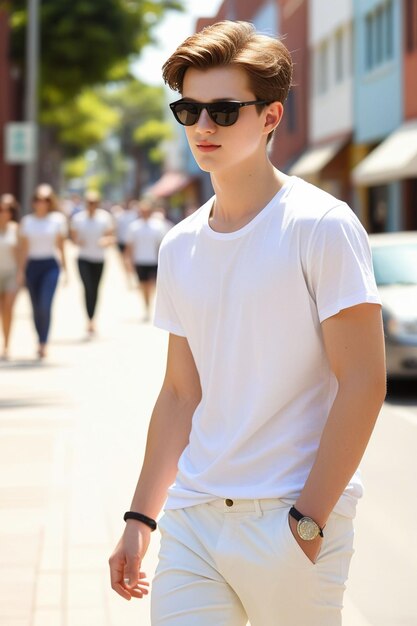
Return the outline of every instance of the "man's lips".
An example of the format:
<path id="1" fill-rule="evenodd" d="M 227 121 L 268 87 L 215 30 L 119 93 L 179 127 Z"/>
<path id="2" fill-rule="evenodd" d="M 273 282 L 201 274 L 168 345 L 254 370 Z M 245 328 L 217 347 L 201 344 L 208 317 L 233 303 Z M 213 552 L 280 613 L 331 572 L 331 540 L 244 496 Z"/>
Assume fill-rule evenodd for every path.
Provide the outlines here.
<path id="1" fill-rule="evenodd" d="M 202 142 L 201 143 L 197 143 L 196 145 L 199 150 L 205 152 L 210 152 L 220 148 L 220 145 L 210 143 Z"/>

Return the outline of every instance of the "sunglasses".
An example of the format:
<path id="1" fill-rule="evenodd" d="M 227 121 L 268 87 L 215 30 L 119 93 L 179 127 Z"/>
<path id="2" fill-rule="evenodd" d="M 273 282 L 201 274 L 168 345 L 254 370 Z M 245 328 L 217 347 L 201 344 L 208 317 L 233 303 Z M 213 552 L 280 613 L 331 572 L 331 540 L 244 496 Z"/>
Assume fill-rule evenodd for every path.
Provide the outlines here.
<path id="1" fill-rule="evenodd" d="M 47 197 L 42 197 L 36 196 L 34 197 L 33 198 L 33 202 L 51 202 L 51 199 Z"/>
<path id="2" fill-rule="evenodd" d="M 226 127 L 235 124 L 238 119 L 240 108 L 255 105 L 265 105 L 270 103 L 269 101 L 259 100 L 243 102 L 235 101 L 220 101 L 209 103 L 204 103 L 189 101 L 181 99 L 169 105 L 177 122 L 185 126 L 192 126 L 197 122 L 203 109 L 206 109 L 210 119 L 218 125 Z"/>

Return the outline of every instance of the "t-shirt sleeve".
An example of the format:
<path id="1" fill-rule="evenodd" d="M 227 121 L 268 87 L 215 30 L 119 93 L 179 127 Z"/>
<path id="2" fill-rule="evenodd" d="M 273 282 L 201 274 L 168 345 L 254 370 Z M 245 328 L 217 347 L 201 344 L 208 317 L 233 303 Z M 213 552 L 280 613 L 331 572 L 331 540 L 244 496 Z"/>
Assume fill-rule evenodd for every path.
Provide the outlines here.
<path id="1" fill-rule="evenodd" d="M 158 267 L 155 304 L 154 325 L 173 334 L 185 337 L 186 335 L 181 322 L 175 305 L 173 284 L 171 270 L 167 254 L 166 246 L 162 245 L 159 251 Z"/>
<path id="2" fill-rule="evenodd" d="M 320 322 L 336 314 L 342 310 L 363 303 L 370 303 L 381 304 L 374 276 L 370 246 L 366 231 L 352 210 L 346 205 L 340 205 L 328 211 L 318 224 L 313 234 L 307 257 L 307 273 L 313 298 L 315 299 Z"/>

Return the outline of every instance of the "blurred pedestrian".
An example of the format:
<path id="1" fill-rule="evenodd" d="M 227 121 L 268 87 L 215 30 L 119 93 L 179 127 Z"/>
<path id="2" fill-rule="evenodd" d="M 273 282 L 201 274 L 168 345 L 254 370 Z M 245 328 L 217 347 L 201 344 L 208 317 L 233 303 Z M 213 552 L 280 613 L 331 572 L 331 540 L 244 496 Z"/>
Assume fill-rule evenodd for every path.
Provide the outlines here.
<path id="1" fill-rule="evenodd" d="M 160 554 L 152 589 L 151 620 L 153 626 L 245 626 L 339 626 L 353 543 L 353 519 L 362 488 L 358 468 L 385 396 L 385 366 L 381 304 L 373 273 L 370 249 L 365 230 L 351 209 L 344 203 L 307 182 L 275 169 L 266 148 L 281 120 L 292 79 L 292 56 L 280 40 L 258 33 L 251 23 L 223 20 L 191 36 L 165 61 L 164 81 L 183 96 L 170 105 L 176 120 L 184 126 L 188 144 L 200 168 L 210 173 L 215 196 L 169 232 L 160 246 L 155 324 L 170 333 L 165 375 L 151 419 L 144 461 L 122 537 L 110 559 L 112 587 L 125 599 L 142 598 L 148 589 L 141 564 L 162 505 Z"/>
<path id="2" fill-rule="evenodd" d="M 82 198 L 79 194 L 75 193 L 73 193 L 70 197 L 68 205 L 68 210 L 67 214 L 69 218 L 70 219 L 76 215 L 78 213 L 85 209 L 85 207 Z"/>
<path id="3" fill-rule="evenodd" d="M 88 318 L 87 332 L 91 337 L 95 332 L 95 323 L 94 319 L 98 297 L 100 283 L 103 271 L 105 259 L 105 249 L 114 242 L 114 223 L 111 214 L 100 207 L 100 194 L 94 190 L 88 190 L 85 195 L 86 209 L 77 213 L 71 220 L 70 227 L 72 241 L 79 247 L 78 258 L 78 267 L 84 290 L 86 311 Z"/>
<path id="4" fill-rule="evenodd" d="M 51 186 L 47 184 L 41 184 L 36 189 L 32 199 L 32 213 L 22 218 L 19 228 L 19 260 L 21 281 L 24 274 L 32 305 L 34 323 L 39 342 L 38 351 L 39 358 L 44 358 L 46 354 L 46 348 L 50 326 L 52 304 L 58 281 L 61 267 L 66 274 L 66 265 L 64 241 L 67 234 L 65 217 L 59 210 L 57 198 Z"/>
<path id="5" fill-rule="evenodd" d="M 7 359 L 8 354 L 10 334 L 12 323 L 13 308 L 18 288 L 18 226 L 17 222 L 18 216 L 18 205 L 15 197 L 11 194 L 3 194 L 0 198 L 0 313 L 2 321 L 3 343 L 3 347 L 2 358 Z"/>
<path id="6" fill-rule="evenodd" d="M 138 205 L 139 211 L 138 219 L 131 223 L 128 229 L 126 240 L 126 254 L 132 264 L 135 268 L 139 282 L 139 288 L 143 297 L 145 308 L 144 321 L 149 319 L 151 305 L 154 292 L 157 273 L 159 248 L 162 240 L 167 231 L 166 225 L 163 220 L 153 217 L 153 206 L 150 200 L 143 199 Z"/>
<path id="7" fill-rule="evenodd" d="M 153 210 L 152 216 L 156 219 L 158 219 L 161 221 L 164 232 L 165 235 L 175 224 L 167 217 L 168 212 L 164 203 L 164 202 L 159 199 L 152 200 Z"/>
<path id="8" fill-rule="evenodd" d="M 133 275 L 133 269 L 130 258 L 126 253 L 127 238 L 130 225 L 136 220 L 138 219 L 139 208 L 137 200 L 130 200 L 126 206 L 121 206 L 115 218 L 116 224 L 116 232 L 117 244 L 120 254 L 124 270 L 126 275 L 128 287 L 136 286 Z"/>

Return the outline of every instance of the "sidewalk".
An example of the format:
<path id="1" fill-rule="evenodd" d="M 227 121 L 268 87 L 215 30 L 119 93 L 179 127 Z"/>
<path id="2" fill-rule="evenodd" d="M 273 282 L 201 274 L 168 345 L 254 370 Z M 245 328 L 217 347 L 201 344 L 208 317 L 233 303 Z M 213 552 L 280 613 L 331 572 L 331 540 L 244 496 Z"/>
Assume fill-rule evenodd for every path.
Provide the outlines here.
<path id="1" fill-rule="evenodd" d="M 148 420 L 162 380 L 167 337 L 164 333 L 140 322 L 143 312 L 137 290 L 128 289 L 115 251 L 111 251 L 105 272 L 99 305 L 97 338 L 89 342 L 84 338 L 85 321 L 80 287 L 69 245 L 70 280 L 67 287 L 60 284 L 56 297 L 48 359 L 41 363 L 34 358 L 36 346 L 26 291 L 19 295 L 9 363 L 0 363 L 0 550 L 0 623 L 5 626 L 124 626 L 129 623 L 149 626 L 149 599 L 127 603 L 110 589 L 107 560 L 124 526 L 122 515 L 128 509 L 143 455 Z M 348 600 L 343 626 L 369 626 Z M 147 574 L 152 578 L 158 550 L 158 537 L 156 532 L 145 562 Z"/>

